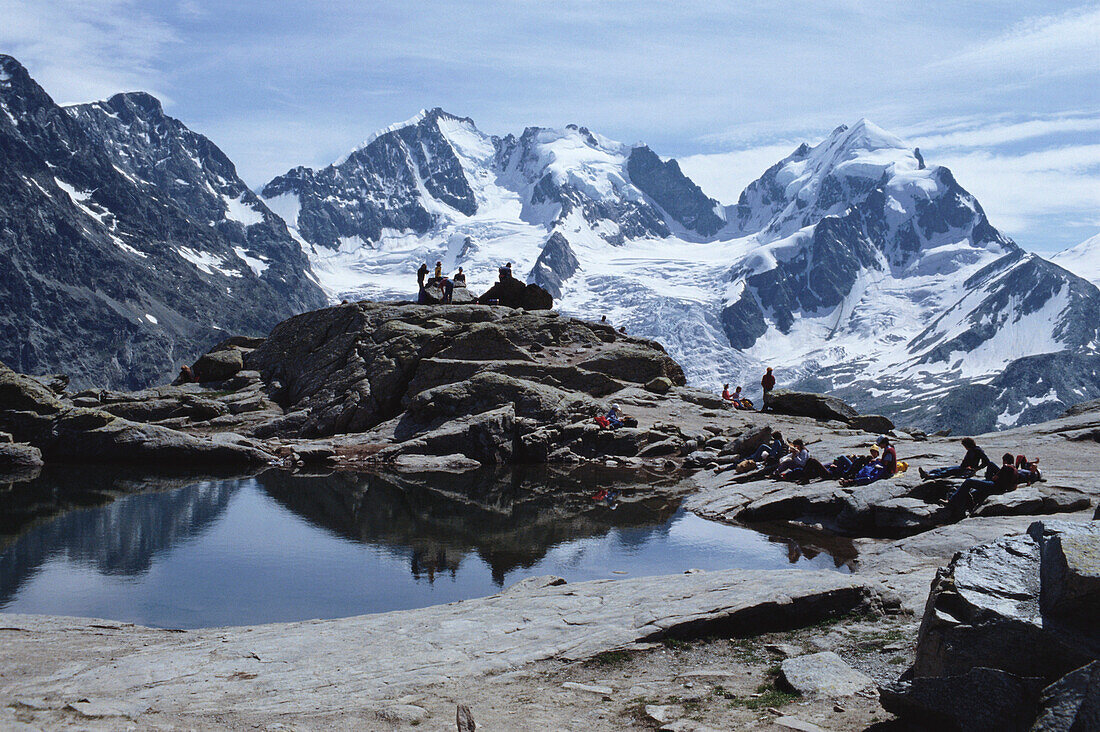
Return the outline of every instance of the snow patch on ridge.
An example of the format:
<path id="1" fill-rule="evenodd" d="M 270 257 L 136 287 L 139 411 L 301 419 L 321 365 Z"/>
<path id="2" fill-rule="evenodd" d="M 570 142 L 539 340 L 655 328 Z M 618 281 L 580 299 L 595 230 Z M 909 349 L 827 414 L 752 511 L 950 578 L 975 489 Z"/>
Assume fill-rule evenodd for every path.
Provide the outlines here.
<path id="1" fill-rule="evenodd" d="M 221 257 L 205 252 L 201 252 L 185 246 L 180 246 L 175 251 L 184 259 L 190 262 L 203 273 L 211 275 L 216 271 L 224 276 L 237 278 L 244 277 L 240 271 L 226 267 L 225 262 Z"/>

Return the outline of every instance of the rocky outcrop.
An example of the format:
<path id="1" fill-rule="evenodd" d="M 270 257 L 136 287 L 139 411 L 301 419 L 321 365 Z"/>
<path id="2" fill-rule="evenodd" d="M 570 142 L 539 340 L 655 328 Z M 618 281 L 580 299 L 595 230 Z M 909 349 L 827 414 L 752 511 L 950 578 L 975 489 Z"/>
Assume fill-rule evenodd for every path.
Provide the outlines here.
<path id="1" fill-rule="evenodd" d="M 1027 533 L 978 546 L 959 554 L 934 580 L 919 634 L 914 664 L 907 676 L 882 688 L 882 701 L 887 710 L 928 723 L 948 722 L 956 729 L 1026 729 L 1038 714 L 1039 690 L 1100 659 L 1100 634 L 1094 624 L 1100 609 L 1100 589 L 1094 584 L 1096 557 L 1100 552 L 1100 525 L 1062 522 L 1036 522 Z M 952 705 L 952 701 L 963 696 L 984 700 L 984 711 L 975 719 L 966 704 Z M 1080 685 L 1071 680 L 1065 686 Z"/>
<path id="2" fill-rule="evenodd" d="M 534 282 L 526 284 L 509 275 L 504 276 L 487 291 L 476 299 L 478 303 L 489 305 L 500 305 L 512 308 L 528 310 L 550 310 L 553 306 L 553 296 L 545 289 Z"/>
<path id="3" fill-rule="evenodd" d="M 613 454 L 633 455 L 655 438 L 646 431 L 620 431 L 603 437 L 592 418 L 606 395 L 660 378 L 682 386 L 683 370 L 654 343 L 622 335 L 610 327 L 562 317 L 552 312 L 521 312 L 493 306 L 413 306 L 362 302 L 304 314 L 280 324 L 260 347 L 245 356 L 245 367 L 258 371 L 286 415 L 256 429 L 255 433 L 317 437 L 364 432 L 357 442 L 377 445 L 378 459 L 395 459 L 399 454 L 460 455 L 486 463 L 551 460 L 550 452 L 572 443 L 582 454 L 607 449 Z"/>
<path id="4" fill-rule="evenodd" d="M 254 465 L 270 462 L 273 458 L 254 443 L 232 433 L 220 434 L 211 439 L 202 439 L 159 425 L 137 423 L 103 410 L 72 405 L 35 381 L 0 364 L 0 428 L 12 434 L 15 440 L 33 445 L 47 462 L 118 462 L 153 465 L 193 464 L 197 461 L 216 464 Z"/>
<path id="5" fill-rule="evenodd" d="M 796 416 L 801 416 L 824 420 L 835 420 L 847 423 L 854 418 L 858 417 L 856 410 L 841 400 L 827 395 L 781 389 L 775 389 L 769 396 L 766 407 L 775 413 Z"/>

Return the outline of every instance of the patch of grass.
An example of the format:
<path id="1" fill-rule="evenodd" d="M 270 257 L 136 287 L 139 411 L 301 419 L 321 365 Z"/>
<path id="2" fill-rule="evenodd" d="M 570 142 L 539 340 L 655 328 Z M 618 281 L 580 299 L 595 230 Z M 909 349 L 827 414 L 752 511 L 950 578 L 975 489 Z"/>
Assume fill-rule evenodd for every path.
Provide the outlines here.
<path id="1" fill-rule="evenodd" d="M 770 654 L 766 650 L 763 643 L 759 639 L 739 638 L 729 639 L 731 649 L 738 660 L 755 664 L 764 662 L 770 658 Z"/>
<path id="2" fill-rule="evenodd" d="M 715 696 L 727 699 L 731 707 L 739 707 L 752 710 L 763 709 L 770 707 L 780 707 L 790 703 L 800 698 L 798 694 L 784 691 L 776 688 L 773 680 L 759 685 L 755 695 L 742 696 L 716 685 L 711 693 Z"/>
<path id="3" fill-rule="evenodd" d="M 610 667 L 624 664 L 630 661 L 634 655 L 632 651 L 620 649 L 600 652 L 585 661 L 586 665 L 601 667 Z"/>
<path id="4" fill-rule="evenodd" d="M 687 641 L 674 638 L 663 638 L 661 641 L 666 648 L 674 650 L 685 650 L 690 648 L 691 644 Z"/>

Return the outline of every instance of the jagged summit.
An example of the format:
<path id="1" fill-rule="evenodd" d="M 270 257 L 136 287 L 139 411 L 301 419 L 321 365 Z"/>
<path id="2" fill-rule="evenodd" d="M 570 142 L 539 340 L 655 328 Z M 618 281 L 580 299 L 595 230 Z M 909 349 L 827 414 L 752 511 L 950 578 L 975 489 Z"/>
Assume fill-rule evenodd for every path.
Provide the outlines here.
<path id="1" fill-rule="evenodd" d="M 0 83 L 0 283 L 0 300 L 8 306 L 0 316 L 5 337 L 0 340 L 0 360 L 28 372 L 64 371 L 77 383 L 138 387 L 159 381 L 224 331 L 262 333 L 284 317 L 324 302 L 304 256 L 274 214 L 264 218 L 247 204 L 261 204 L 237 178 L 231 162 L 209 141 L 164 114 L 157 99 L 145 93 L 118 94 L 105 102 L 62 108 L 55 103 L 11 56 L 0 58 L 5 80 Z"/>

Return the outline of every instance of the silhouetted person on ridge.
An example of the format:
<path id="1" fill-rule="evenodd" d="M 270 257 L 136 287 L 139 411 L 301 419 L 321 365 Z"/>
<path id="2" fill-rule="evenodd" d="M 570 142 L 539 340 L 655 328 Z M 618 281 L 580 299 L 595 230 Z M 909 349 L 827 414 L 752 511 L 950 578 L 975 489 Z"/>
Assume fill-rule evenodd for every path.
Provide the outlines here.
<path id="1" fill-rule="evenodd" d="M 466 275 L 465 275 L 462 267 L 459 267 L 453 278 L 454 282 L 456 286 L 466 286 Z"/>
<path id="2" fill-rule="evenodd" d="M 422 263 L 421 267 L 417 270 L 417 276 L 419 289 L 423 289 L 425 284 L 425 280 L 429 272 L 428 268 L 426 263 Z"/>

